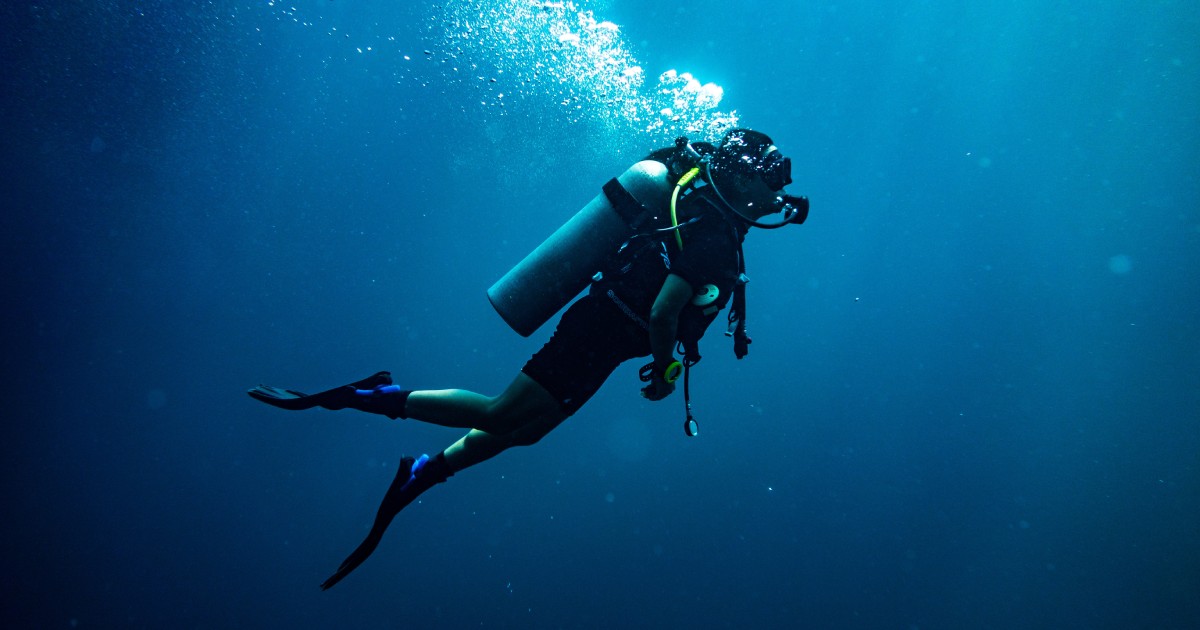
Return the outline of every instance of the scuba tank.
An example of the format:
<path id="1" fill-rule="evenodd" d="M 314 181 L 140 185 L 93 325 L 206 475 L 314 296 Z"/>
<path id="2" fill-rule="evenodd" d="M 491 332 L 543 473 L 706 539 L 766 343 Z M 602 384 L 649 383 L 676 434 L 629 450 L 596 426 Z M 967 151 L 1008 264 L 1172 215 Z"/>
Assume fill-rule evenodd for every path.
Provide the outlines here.
<path id="1" fill-rule="evenodd" d="M 600 193 L 487 290 L 487 295 L 492 305 L 511 328 L 522 336 L 528 336 L 544 324 L 585 288 L 610 255 L 648 218 L 665 210 L 672 189 L 666 167 L 658 161 L 644 160 L 635 164 L 605 185 Z"/>

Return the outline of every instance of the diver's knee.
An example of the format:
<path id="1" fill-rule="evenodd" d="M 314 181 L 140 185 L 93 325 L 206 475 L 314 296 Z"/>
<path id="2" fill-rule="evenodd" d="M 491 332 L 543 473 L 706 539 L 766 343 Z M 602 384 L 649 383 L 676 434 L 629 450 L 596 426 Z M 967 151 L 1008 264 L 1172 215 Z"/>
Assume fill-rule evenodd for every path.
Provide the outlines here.
<path id="1" fill-rule="evenodd" d="M 532 446 L 541 440 L 548 432 L 531 427 L 523 427 L 508 434 L 506 438 L 510 447 L 523 446 Z"/>
<path id="2" fill-rule="evenodd" d="M 505 401 L 500 397 L 491 398 L 485 408 L 485 424 L 489 432 L 500 435 L 508 435 L 520 429 L 523 419 L 519 414 L 515 413 L 513 406 Z"/>
<path id="3" fill-rule="evenodd" d="M 500 440 L 506 448 L 534 445 L 548 432 L 531 422 L 523 422 L 509 418 L 504 418 L 497 416 L 491 424 L 491 428 L 485 430 Z"/>
<path id="4" fill-rule="evenodd" d="M 490 400 L 487 406 L 487 423 L 496 433 L 507 434 L 521 430 L 536 419 L 545 415 L 545 410 L 530 401 L 505 395 L 501 395 Z"/>
<path id="5" fill-rule="evenodd" d="M 566 418 L 567 414 L 556 413 L 556 414 L 543 416 L 536 420 L 523 425 L 508 435 L 509 442 L 516 446 L 529 446 L 535 444 L 557 427 Z"/>

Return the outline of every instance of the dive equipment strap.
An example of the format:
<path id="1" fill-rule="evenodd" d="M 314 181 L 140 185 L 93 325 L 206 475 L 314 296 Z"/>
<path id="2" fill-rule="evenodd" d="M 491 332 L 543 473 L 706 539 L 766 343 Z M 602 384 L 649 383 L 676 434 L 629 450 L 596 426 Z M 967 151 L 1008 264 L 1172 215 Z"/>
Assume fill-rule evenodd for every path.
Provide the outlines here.
<path id="1" fill-rule="evenodd" d="M 616 212 L 627 225 L 636 229 L 640 225 L 647 210 L 631 193 L 622 186 L 617 178 L 612 178 L 602 188 L 603 192 Z"/>
<path id="2" fill-rule="evenodd" d="M 737 359 L 743 359 L 748 353 L 748 347 L 752 341 L 746 331 L 746 311 L 745 288 L 749 280 L 745 272 L 745 267 L 743 251 L 739 242 L 738 254 L 739 258 L 739 275 L 737 279 L 731 300 L 726 336 L 733 337 L 735 355 Z"/>

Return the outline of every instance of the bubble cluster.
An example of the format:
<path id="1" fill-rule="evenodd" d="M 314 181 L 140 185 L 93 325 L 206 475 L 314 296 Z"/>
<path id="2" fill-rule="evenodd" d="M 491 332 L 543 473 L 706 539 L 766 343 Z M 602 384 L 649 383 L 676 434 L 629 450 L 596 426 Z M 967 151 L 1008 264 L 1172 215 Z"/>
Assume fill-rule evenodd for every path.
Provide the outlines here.
<path id="1" fill-rule="evenodd" d="M 738 123 L 737 113 L 718 110 L 724 91 L 714 83 L 703 84 L 692 75 L 671 70 L 660 74 L 652 86 L 648 87 L 645 72 L 628 49 L 618 26 L 569 1 L 547 2 L 524 0 L 461 0 L 449 2 L 439 23 L 442 41 L 439 48 L 451 70 L 480 86 L 481 104 L 503 108 L 519 99 L 556 103 L 569 120 L 600 123 L 617 130 L 642 132 L 657 140 L 668 140 L 681 133 L 715 138 Z"/>

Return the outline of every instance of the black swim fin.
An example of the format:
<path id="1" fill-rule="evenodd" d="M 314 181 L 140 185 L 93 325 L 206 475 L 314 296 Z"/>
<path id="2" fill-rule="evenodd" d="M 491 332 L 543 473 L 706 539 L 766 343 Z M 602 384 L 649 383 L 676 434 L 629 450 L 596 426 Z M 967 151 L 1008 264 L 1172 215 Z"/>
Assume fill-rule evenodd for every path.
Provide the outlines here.
<path id="1" fill-rule="evenodd" d="M 390 372 L 382 371 L 362 380 L 339 387 L 311 395 L 293 390 L 283 389 L 265 385 L 259 385 L 247 391 L 252 398 L 285 410 L 304 410 L 319 407 L 334 410 L 343 409 L 353 405 L 358 398 L 355 390 L 371 390 L 379 386 L 391 385 L 393 383 Z"/>
<path id="2" fill-rule="evenodd" d="M 364 540 L 341 565 L 335 573 L 320 585 L 323 590 L 328 590 L 365 561 L 377 547 L 385 531 L 396 515 L 432 486 L 445 481 L 453 475 L 446 460 L 444 452 L 432 458 L 424 454 L 418 460 L 408 456 L 402 457 L 398 471 L 379 508 L 372 528 Z"/>
<path id="3" fill-rule="evenodd" d="M 321 584 L 321 590 L 328 590 L 365 561 L 377 547 L 387 527 L 407 502 L 400 505 L 400 497 L 412 477 L 412 468 L 416 460 L 408 456 L 403 456 L 396 475 L 391 484 L 379 509 L 372 527 L 365 539 L 343 562 L 335 573 Z"/>

